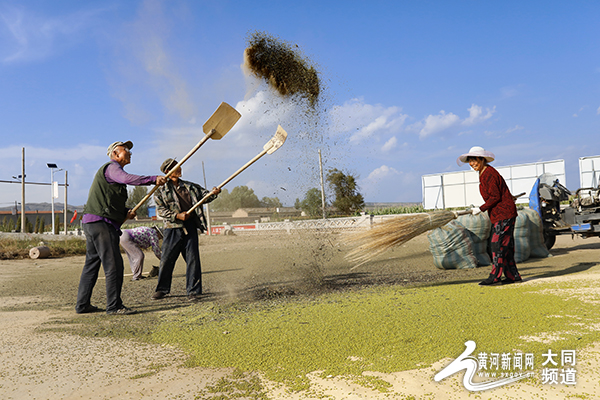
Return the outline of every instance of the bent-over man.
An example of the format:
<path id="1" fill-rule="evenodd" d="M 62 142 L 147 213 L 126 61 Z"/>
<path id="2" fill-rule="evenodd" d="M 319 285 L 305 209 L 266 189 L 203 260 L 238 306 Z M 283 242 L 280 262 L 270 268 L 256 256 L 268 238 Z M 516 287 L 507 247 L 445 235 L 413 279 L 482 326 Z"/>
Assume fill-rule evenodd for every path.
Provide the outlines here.
<path id="1" fill-rule="evenodd" d="M 142 226 L 129 229 L 123 229 L 120 239 L 120 244 L 127 255 L 132 273 L 132 281 L 136 281 L 146 278 L 143 274 L 143 265 L 145 257 L 143 250 L 151 248 L 158 260 L 161 260 L 161 248 L 159 242 L 162 238 L 162 234 L 157 227 L 153 227 Z M 151 271 L 150 276 L 157 276 L 158 268 L 153 266 Z M 156 270 L 156 274 L 152 272 Z"/>

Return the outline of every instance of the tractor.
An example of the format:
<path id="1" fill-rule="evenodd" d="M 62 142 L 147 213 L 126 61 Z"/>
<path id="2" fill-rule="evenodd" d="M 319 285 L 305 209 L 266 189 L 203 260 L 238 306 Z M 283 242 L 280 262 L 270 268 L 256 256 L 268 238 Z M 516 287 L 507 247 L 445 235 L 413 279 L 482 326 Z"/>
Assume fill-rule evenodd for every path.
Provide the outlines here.
<path id="1" fill-rule="evenodd" d="M 562 234 L 580 235 L 585 238 L 596 236 L 600 236 L 600 187 L 579 188 L 574 194 L 561 184 L 554 174 L 543 173 L 536 181 L 530 194 L 529 201 L 530 208 L 536 210 L 540 216 L 543 223 L 543 232 L 545 245 L 550 250 L 555 243 L 556 236 Z M 561 203 L 569 201 L 568 205 Z"/>

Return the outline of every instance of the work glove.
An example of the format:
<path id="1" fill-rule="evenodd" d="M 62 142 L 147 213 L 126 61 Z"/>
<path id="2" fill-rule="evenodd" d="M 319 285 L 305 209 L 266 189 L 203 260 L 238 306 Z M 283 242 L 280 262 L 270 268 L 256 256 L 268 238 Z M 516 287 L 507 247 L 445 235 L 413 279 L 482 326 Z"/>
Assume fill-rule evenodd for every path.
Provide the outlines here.
<path id="1" fill-rule="evenodd" d="M 472 211 L 472 215 L 475 216 L 481 213 L 481 211 L 479 207 L 475 207 L 471 209 Z"/>

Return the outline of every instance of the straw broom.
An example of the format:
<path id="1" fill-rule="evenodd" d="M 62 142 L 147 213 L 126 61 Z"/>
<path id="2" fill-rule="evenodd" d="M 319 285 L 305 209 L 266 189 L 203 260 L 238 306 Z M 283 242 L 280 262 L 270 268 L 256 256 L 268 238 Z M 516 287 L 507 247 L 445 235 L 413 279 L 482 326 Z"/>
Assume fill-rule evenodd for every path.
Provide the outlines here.
<path id="1" fill-rule="evenodd" d="M 403 244 L 417 236 L 430 230 L 438 228 L 443 226 L 462 215 L 471 214 L 473 210 L 469 209 L 460 211 L 438 211 L 427 213 L 410 214 L 396 217 L 378 224 L 371 229 L 351 234 L 347 236 L 346 241 L 356 247 L 346 255 L 346 259 L 354 263 L 359 262 L 353 269 L 367 262 L 380 254 L 393 247 Z"/>

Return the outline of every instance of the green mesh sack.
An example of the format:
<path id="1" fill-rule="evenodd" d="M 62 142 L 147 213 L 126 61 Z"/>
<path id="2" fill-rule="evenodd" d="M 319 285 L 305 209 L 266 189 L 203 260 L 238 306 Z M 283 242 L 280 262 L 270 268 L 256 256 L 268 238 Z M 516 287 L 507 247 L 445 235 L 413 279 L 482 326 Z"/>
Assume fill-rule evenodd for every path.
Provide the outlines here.
<path id="1" fill-rule="evenodd" d="M 471 215 L 465 215 L 458 217 L 459 218 L 455 221 L 466 229 L 470 239 L 472 246 L 473 253 L 478 262 L 479 266 L 487 266 L 492 264 L 488 249 L 488 239 L 490 235 L 491 227 L 491 222 L 487 214 L 488 213 L 481 213 L 475 216 Z"/>
<path id="2" fill-rule="evenodd" d="M 429 249 L 433 256 L 434 264 L 438 269 L 465 269 L 477 267 L 477 258 L 474 256 L 470 239 L 466 229 L 455 221 L 452 221 L 440 228 L 437 228 L 429 232 L 428 236 L 429 244 Z"/>
<path id="3" fill-rule="evenodd" d="M 530 225 L 528 215 L 521 210 L 518 210 L 518 215 L 516 219 L 514 231 L 515 251 L 515 262 L 519 263 L 528 259 L 529 259 L 531 253 L 530 238 Z"/>
<path id="4" fill-rule="evenodd" d="M 527 216 L 529 225 L 529 235 L 530 257 L 541 258 L 550 257 L 551 255 L 544 243 L 543 230 L 543 226 L 542 221 L 538 213 L 534 209 L 526 208 L 520 211 Z"/>

